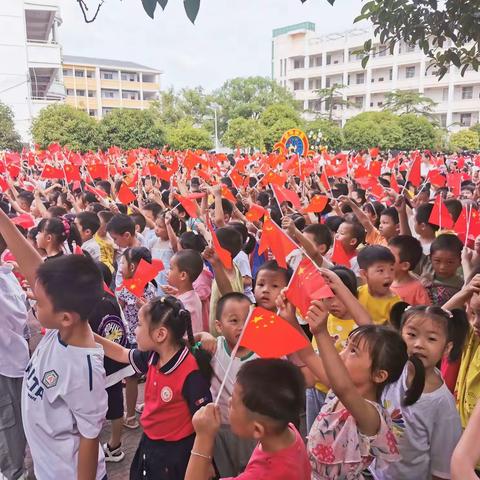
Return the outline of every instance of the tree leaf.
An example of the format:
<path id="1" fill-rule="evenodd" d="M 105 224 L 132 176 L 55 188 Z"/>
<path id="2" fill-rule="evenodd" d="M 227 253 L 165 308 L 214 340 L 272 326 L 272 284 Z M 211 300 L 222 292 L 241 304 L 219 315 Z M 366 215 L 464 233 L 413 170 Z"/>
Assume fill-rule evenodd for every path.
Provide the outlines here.
<path id="1" fill-rule="evenodd" d="M 157 2 L 157 0 L 142 0 L 143 7 L 148 16 L 150 16 L 153 20 L 154 16 L 154 13 L 156 8 Z"/>
<path id="2" fill-rule="evenodd" d="M 327 0 L 329 4 L 333 6 L 335 2 L 335 0 Z"/>
<path id="3" fill-rule="evenodd" d="M 162 8 L 164 10 L 168 3 L 168 0 L 157 0 L 158 4 L 160 4 L 160 5 Z"/>
<path id="4" fill-rule="evenodd" d="M 362 68 L 365 69 L 367 64 L 369 60 L 369 55 L 367 55 L 363 57 L 361 63 Z"/>
<path id="5" fill-rule="evenodd" d="M 187 15 L 191 22 L 194 23 L 198 13 L 200 5 L 200 0 L 184 0 L 184 7 Z"/>

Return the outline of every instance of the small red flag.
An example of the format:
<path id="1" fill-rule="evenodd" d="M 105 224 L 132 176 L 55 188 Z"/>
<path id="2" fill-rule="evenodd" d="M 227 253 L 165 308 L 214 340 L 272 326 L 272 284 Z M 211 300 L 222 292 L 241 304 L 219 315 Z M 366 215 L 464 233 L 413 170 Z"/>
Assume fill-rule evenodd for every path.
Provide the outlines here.
<path id="1" fill-rule="evenodd" d="M 207 226 L 211 234 L 212 238 L 213 247 L 224 267 L 229 270 L 232 268 L 232 257 L 229 251 L 222 247 L 219 242 L 218 238 L 209 217 L 207 217 Z"/>
<path id="2" fill-rule="evenodd" d="M 421 182 L 421 156 L 417 155 L 414 158 L 413 162 L 410 167 L 410 170 L 408 176 L 408 181 L 410 181 L 413 185 L 417 187 L 420 186 Z"/>
<path id="3" fill-rule="evenodd" d="M 34 220 L 32 216 L 26 213 L 19 215 L 11 219 L 14 224 L 21 226 L 26 229 L 28 229 L 34 226 L 35 224 Z"/>
<path id="4" fill-rule="evenodd" d="M 117 199 L 123 204 L 127 205 L 131 203 L 136 200 L 136 196 L 132 190 L 130 190 L 125 183 L 122 183 L 117 195 Z"/>
<path id="5" fill-rule="evenodd" d="M 464 206 L 453 228 L 454 231 L 459 235 L 466 234 L 467 230 L 468 216 L 466 207 Z"/>
<path id="6" fill-rule="evenodd" d="M 63 168 L 64 170 L 64 174 L 67 182 L 70 183 L 76 181 L 81 181 L 81 177 L 79 167 L 75 165 L 70 164 L 66 164 Z"/>
<path id="7" fill-rule="evenodd" d="M 224 184 L 221 184 L 221 196 L 226 199 L 235 204 L 236 202 L 236 200 L 229 188 Z"/>
<path id="8" fill-rule="evenodd" d="M 297 209 L 301 207 L 301 203 L 299 197 L 295 192 L 288 189 L 284 187 L 272 184 L 271 186 L 274 193 L 277 199 L 280 204 L 286 201 L 290 202 Z"/>
<path id="9" fill-rule="evenodd" d="M 345 250 L 341 241 L 335 239 L 334 244 L 331 260 L 333 263 L 351 268 L 350 259 Z"/>
<path id="10" fill-rule="evenodd" d="M 193 201 L 186 197 L 184 197 L 176 193 L 175 197 L 180 203 L 187 213 L 191 218 L 196 218 L 198 217 L 197 208 L 197 204 Z"/>
<path id="11" fill-rule="evenodd" d="M 373 148 L 371 148 L 369 152 L 371 157 L 374 158 L 376 158 L 379 154 L 379 148 L 375 147 Z"/>
<path id="12" fill-rule="evenodd" d="M 288 300 L 298 308 L 304 318 L 307 314 L 308 310 L 312 301 L 334 296 L 332 290 L 326 283 L 323 277 L 313 263 L 309 258 L 304 258 L 298 266 L 291 280 L 286 293 Z"/>
<path id="13" fill-rule="evenodd" d="M 394 190 L 397 193 L 401 192 L 400 191 L 398 183 L 396 177 L 395 171 L 393 169 L 392 171 L 390 181 L 390 188 Z"/>
<path id="14" fill-rule="evenodd" d="M 7 182 L 4 178 L 0 176 L 0 191 L 3 193 L 8 191 L 9 190 L 9 186 Z"/>
<path id="15" fill-rule="evenodd" d="M 84 256 L 84 253 L 82 249 L 79 245 L 75 244 L 73 251 L 73 254 L 78 255 Z"/>
<path id="16" fill-rule="evenodd" d="M 459 196 L 460 194 L 460 188 L 462 180 L 462 174 L 457 172 L 452 172 L 454 173 L 448 173 L 447 176 L 447 185 L 452 191 L 452 192 L 455 196 Z"/>
<path id="17" fill-rule="evenodd" d="M 122 285 L 124 287 L 136 296 L 141 298 L 144 294 L 145 286 L 158 275 L 159 272 L 164 269 L 163 263 L 159 260 L 155 260 L 151 263 L 141 259 L 138 265 L 133 278 L 129 279 L 124 279 Z"/>
<path id="18" fill-rule="evenodd" d="M 265 214 L 265 209 L 261 206 L 257 204 L 253 203 L 252 203 L 249 210 L 245 215 L 246 218 L 251 222 L 255 222 L 260 220 Z"/>
<path id="19" fill-rule="evenodd" d="M 445 205 L 441 195 L 437 195 L 428 222 L 432 224 L 437 225 L 442 229 L 451 229 L 454 225 L 452 218 L 446 206 Z"/>
<path id="20" fill-rule="evenodd" d="M 446 183 L 446 179 L 445 176 L 440 173 L 439 170 L 430 170 L 427 176 L 428 179 L 430 180 L 431 184 L 437 187 L 444 187 Z"/>
<path id="21" fill-rule="evenodd" d="M 269 217 L 265 217 L 258 253 L 261 254 L 268 249 L 272 252 L 279 266 L 283 268 L 287 268 L 286 257 L 294 250 L 298 247 L 284 232 L 281 228 L 276 225 Z"/>
<path id="22" fill-rule="evenodd" d="M 304 212 L 321 213 L 325 208 L 328 202 L 328 197 L 323 195 L 315 195 L 311 200 L 309 204 L 304 210 Z"/>
<path id="23" fill-rule="evenodd" d="M 102 180 L 108 180 L 108 169 L 106 165 L 102 164 L 95 164 L 93 165 L 89 165 L 88 164 L 87 169 L 91 177 L 94 179 L 100 178 Z"/>
<path id="24" fill-rule="evenodd" d="M 251 311 L 248 318 L 246 327 L 240 342 L 240 345 L 256 353 L 261 357 L 266 358 L 278 358 L 292 353 L 307 347 L 309 343 L 306 337 L 299 332 L 285 320 L 274 313 L 261 307 L 257 307 Z"/>
<path id="25" fill-rule="evenodd" d="M 64 178 L 64 174 L 62 170 L 60 169 L 47 164 L 44 168 L 41 174 L 41 178 L 48 179 L 60 179 Z"/>
<path id="26" fill-rule="evenodd" d="M 105 191 L 101 190 L 89 185 L 90 184 L 85 184 L 85 190 L 86 190 L 95 195 L 102 198 L 107 198 L 108 196 L 108 195 Z"/>

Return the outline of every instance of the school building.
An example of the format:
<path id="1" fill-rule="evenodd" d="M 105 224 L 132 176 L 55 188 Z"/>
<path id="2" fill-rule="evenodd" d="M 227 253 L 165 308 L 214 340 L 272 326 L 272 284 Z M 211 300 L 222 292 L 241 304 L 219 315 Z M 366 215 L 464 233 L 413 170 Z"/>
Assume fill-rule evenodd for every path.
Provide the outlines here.
<path id="1" fill-rule="evenodd" d="M 396 90 L 417 91 L 437 102 L 433 110 L 441 126 L 452 131 L 469 127 L 479 122 L 480 102 L 480 74 L 469 67 L 462 78 L 459 68 L 451 66 L 448 73 L 440 80 L 435 76 L 429 60 L 417 46 L 411 47 L 400 41 L 392 53 L 377 41 L 372 44 L 374 51 L 365 69 L 361 65 L 362 54 L 357 53 L 366 40 L 373 38 L 372 28 L 357 28 L 339 33 L 319 34 L 313 21 L 273 29 L 271 74 L 273 79 L 293 92 L 296 99 L 302 101 L 306 116 L 312 117 L 329 111 L 328 102 L 320 102 L 316 90 L 342 84 L 339 94 L 348 105 L 333 105 L 333 119 L 342 126 L 347 119 L 362 112 L 382 110 L 386 93 Z"/>

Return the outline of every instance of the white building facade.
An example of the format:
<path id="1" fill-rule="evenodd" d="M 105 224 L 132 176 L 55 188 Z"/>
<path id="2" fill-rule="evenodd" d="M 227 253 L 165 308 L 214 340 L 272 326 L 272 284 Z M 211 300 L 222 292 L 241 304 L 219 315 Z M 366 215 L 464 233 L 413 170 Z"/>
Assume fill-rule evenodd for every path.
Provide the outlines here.
<path id="1" fill-rule="evenodd" d="M 0 100 L 12 108 L 15 118 L 15 125 L 23 141 L 29 141 L 31 136 L 29 132 L 32 120 L 42 108 L 65 98 L 65 91 L 62 74 L 62 56 L 61 47 L 58 41 L 58 28 L 61 24 L 60 12 L 57 0 L 2 0 L 0 6 Z"/>
<path id="2" fill-rule="evenodd" d="M 386 93 L 397 90 L 420 92 L 437 103 L 433 110 L 441 126 L 452 131 L 472 126 L 480 121 L 480 73 L 469 68 L 462 77 L 458 68 L 451 66 L 448 73 L 440 80 L 435 76 L 428 59 L 418 47 L 411 47 L 402 42 L 396 44 L 393 54 L 378 42 L 372 42 L 375 50 L 364 70 L 361 65 L 362 55 L 356 53 L 373 35 L 371 28 L 359 28 L 345 32 L 318 36 L 314 22 L 304 22 L 273 30 L 272 49 L 272 78 L 293 92 L 296 99 L 302 101 L 304 109 L 310 117 L 327 113 L 330 105 L 319 101 L 316 90 L 337 85 L 345 85 L 341 92 L 343 100 L 348 100 L 348 105 L 333 105 L 333 119 L 343 125 L 347 119 L 365 111 L 381 111 L 386 100 Z"/>

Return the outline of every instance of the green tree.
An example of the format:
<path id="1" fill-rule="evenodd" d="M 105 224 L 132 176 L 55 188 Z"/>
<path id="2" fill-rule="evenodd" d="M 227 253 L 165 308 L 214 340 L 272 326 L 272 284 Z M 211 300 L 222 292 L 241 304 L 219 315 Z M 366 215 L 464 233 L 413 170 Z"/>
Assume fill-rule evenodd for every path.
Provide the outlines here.
<path id="1" fill-rule="evenodd" d="M 34 142 L 45 148 L 52 142 L 56 142 L 71 149 L 83 151 L 96 150 L 99 146 L 99 133 L 97 121 L 85 112 L 68 105 L 62 104 L 55 104 L 42 109 L 37 117 L 33 120 L 31 130 Z"/>
<path id="2" fill-rule="evenodd" d="M 432 100 L 419 92 L 411 91 L 403 91 L 397 90 L 392 92 L 387 92 L 385 97 L 384 110 L 399 114 L 411 114 L 424 115 L 433 119 L 432 114 L 433 108 L 438 104 Z"/>
<path id="3" fill-rule="evenodd" d="M 263 125 L 258 120 L 252 119 L 248 119 L 239 117 L 231 120 L 228 122 L 228 126 L 222 138 L 222 143 L 231 148 L 254 148 L 262 150 L 264 147 L 264 140 L 265 134 Z"/>
<path id="4" fill-rule="evenodd" d="M 477 123 L 471 127 L 470 126 L 470 130 L 476 132 L 479 136 L 480 138 L 480 123 Z"/>
<path id="5" fill-rule="evenodd" d="M 426 118 L 412 114 L 406 114 L 398 117 L 398 121 L 403 133 L 403 139 L 400 148 L 405 150 L 428 149 L 433 149 L 437 139 L 436 132 L 437 128 Z"/>
<path id="6" fill-rule="evenodd" d="M 141 147 L 150 148 L 157 148 L 162 147 L 165 143 L 165 129 L 158 118 L 151 110 L 140 110 L 116 109 L 106 115 L 100 123 L 100 137 L 102 148 L 107 148 L 112 145 L 125 149 L 133 149 Z"/>
<path id="7" fill-rule="evenodd" d="M 358 150 L 367 149 L 382 144 L 382 131 L 378 123 L 372 120 L 355 120 L 355 117 L 346 121 L 343 131 L 346 148 Z"/>
<path id="8" fill-rule="evenodd" d="M 211 135 L 205 128 L 201 128 L 194 127 L 192 123 L 187 119 L 183 119 L 175 126 L 166 126 L 166 140 L 168 145 L 175 150 L 186 150 L 188 149 L 193 150 L 198 149 L 205 150 L 209 150 L 213 148 L 213 143 Z"/>
<path id="9" fill-rule="evenodd" d="M 336 123 L 323 119 L 318 119 L 306 122 L 304 126 L 304 130 L 308 138 L 311 148 L 322 146 L 326 146 L 330 149 L 339 150 L 343 147 L 344 141 L 344 137 L 342 129 Z"/>
<path id="10" fill-rule="evenodd" d="M 1 102 L 0 103 L 0 150 L 8 149 L 11 150 L 18 150 L 22 147 L 20 136 L 15 129 L 14 120 L 14 115 L 10 107 Z"/>
<path id="11" fill-rule="evenodd" d="M 339 84 L 334 84 L 333 86 L 320 89 L 316 90 L 317 98 L 321 104 L 325 104 L 326 109 L 328 112 L 328 119 L 331 123 L 332 120 L 334 106 L 347 106 L 352 103 L 347 100 L 343 99 L 342 95 L 344 95 L 342 91 L 345 87 L 345 85 Z"/>
<path id="12" fill-rule="evenodd" d="M 290 105 L 293 109 L 298 109 L 298 104 L 295 100 L 292 93 L 272 79 L 256 76 L 258 77 L 235 78 L 227 81 L 217 90 L 213 94 L 214 102 L 220 106 L 219 113 L 219 128 L 220 132 L 224 132 L 229 121 L 236 118 L 241 117 L 245 119 L 258 118 L 268 106 L 278 103 Z"/>
<path id="13" fill-rule="evenodd" d="M 268 106 L 260 116 L 260 122 L 263 126 L 265 131 L 264 143 L 267 150 L 271 150 L 274 144 L 280 140 L 284 132 L 293 128 L 299 128 L 301 125 L 301 120 L 299 112 L 293 108 L 290 104 L 283 104 L 279 103 Z"/>
<path id="14" fill-rule="evenodd" d="M 480 141 L 478 133 L 472 130 L 462 130 L 452 134 L 450 138 L 450 143 L 453 148 L 459 150 L 478 150 L 480 146 Z"/>
<path id="15" fill-rule="evenodd" d="M 185 114 L 180 105 L 180 99 L 172 87 L 167 90 L 160 92 L 160 97 L 158 100 L 152 101 L 149 108 L 156 115 L 160 118 L 163 123 L 174 125 L 184 118 Z"/>

